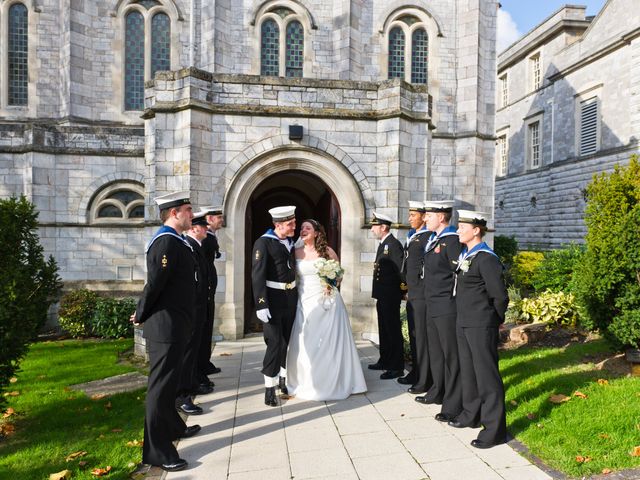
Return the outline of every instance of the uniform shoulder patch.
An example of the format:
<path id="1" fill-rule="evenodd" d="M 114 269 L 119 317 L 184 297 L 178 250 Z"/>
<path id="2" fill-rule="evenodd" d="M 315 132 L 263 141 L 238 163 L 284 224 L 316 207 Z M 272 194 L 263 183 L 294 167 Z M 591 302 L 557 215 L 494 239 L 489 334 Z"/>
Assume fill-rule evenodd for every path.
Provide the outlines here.
<path id="1" fill-rule="evenodd" d="M 261 256 L 261 254 L 260 250 L 256 250 L 255 253 L 255 260 L 260 260 Z"/>
<path id="2" fill-rule="evenodd" d="M 168 263 L 169 265 L 169 260 L 167 260 L 167 256 L 166 255 L 162 255 L 162 268 L 167 268 Z"/>

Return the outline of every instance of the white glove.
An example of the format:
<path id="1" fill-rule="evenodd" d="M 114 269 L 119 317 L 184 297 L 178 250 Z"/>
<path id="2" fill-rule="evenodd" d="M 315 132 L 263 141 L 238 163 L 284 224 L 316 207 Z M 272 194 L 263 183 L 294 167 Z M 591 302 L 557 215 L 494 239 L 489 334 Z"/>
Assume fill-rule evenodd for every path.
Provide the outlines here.
<path id="1" fill-rule="evenodd" d="M 264 323 L 268 323 L 271 316 L 270 312 L 268 308 L 264 308 L 256 311 L 256 315 L 260 321 Z"/>

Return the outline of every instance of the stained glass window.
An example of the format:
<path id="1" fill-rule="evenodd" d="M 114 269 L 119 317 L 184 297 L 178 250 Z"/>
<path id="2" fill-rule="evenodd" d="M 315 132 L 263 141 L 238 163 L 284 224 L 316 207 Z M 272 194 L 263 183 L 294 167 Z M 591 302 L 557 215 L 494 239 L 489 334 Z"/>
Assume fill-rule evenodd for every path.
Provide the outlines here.
<path id="1" fill-rule="evenodd" d="M 121 183 L 108 185 L 97 193 L 90 208 L 90 220 L 100 222 L 119 221 L 130 219 L 138 221 L 144 219 L 144 205 L 143 186 L 136 183 L 126 181 Z"/>
<path id="2" fill-rule="evenodd" d="M 144 22 L 143 15 L 137 11 L 132 11 L 126 15 L 125 50 L 125 110 L 142 110 L 144 106 Z"/>
<path id="3" fill-rule="evenodd" d="M 289 15 L 294 13 L 291 9 L 284 7 L 280 7 L 273 10 L 271 11 L 274 13 L 278 15 L 282 18 L 284 18 Z"/>
<path id="4" fill-rule="evenodd" d="M 28 12 L 26 6 L 20 3 L 16 3 L 9 8 L 8 27 L 8 104 L 14 106 L 26 106 L 28 102 Z"/>
<path id="5" fill-rule="evenodd" d="M 286 77 L 302 77 L 303 71 L 304 30 L 300 22 L 296 21 L 292 21 L 287 25 L 286 32 Z"/>
<path id="6" fill-rule="evenodd" d="M 153 16 L 151 24 L 151 78 L 157 71 L 170 70 L 170 20 L 167 14 L 162 13 L 158 13 Z"/>
<path id="7" fill-rule="evenodd" d="M 411 83 L 422 84 L 427 83 L 428 60 L 428 37 L 426 31 L 420 28 L 415 30 L 412 35 L 412 53 L 411 76 Z"/>
<path id="8" fill-rule="evenodd" d="M 405 66 L 405 35 L 403 31 L 400 27 L 394 27 L 389 34 L 388 65 L 388 78 L 404 78 Z"/>
<path id="9" fill-rule="evenodd" d="M 279 31 L 278 26 L 274 20 L 269 19 L 262 23 L 261 32 L 261 75 L 268 76 L 279 76 Z"/>
<path id="10" fill-rule="evenodd" d="M 155 6 L 162 5 L 156 0 L 140 0 L 138 3 L 142 5 L 147 9 L 149 9 Z"/>

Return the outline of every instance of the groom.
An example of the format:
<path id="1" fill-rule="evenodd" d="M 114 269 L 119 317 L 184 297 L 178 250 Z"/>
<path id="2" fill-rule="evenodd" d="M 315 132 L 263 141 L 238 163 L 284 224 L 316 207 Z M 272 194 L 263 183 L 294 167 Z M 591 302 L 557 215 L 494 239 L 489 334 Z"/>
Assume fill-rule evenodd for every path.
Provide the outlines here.
<path id="1" fill-rule="evenodd" d="M 269 209 L 275 228 L 270 229 L 254 243 L 252 259 L 252 282 L 256 315 L 264 324 L 263 333 L 265 342 L 267 346 L 262 371 L 265 382 L 265 404 L 274 407 L 278 405 L 275 392 L 276 384 L 285 395 L 286 393 L 286 355 L 291 332 L 296 313 L 298 294 L 296 286 L 294 244 L 293 237 L 296 225 L 295 214 L 295 206 L 286 206 Z"/>

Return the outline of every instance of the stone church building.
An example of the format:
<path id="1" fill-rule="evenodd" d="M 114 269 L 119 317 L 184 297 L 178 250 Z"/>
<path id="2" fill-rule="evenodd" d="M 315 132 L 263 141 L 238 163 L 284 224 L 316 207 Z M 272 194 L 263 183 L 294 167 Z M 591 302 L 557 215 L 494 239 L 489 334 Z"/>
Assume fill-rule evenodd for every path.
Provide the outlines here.
<path id="1" fill-rule="evenodd" d="M 47 252 L 56 256 L 65 285 L 136 294 L 145 280 L 144 248 L 159 223 L 154 197 L 176 190 L 191 190 L 194 206 L 223 204 L 227 227 L 219 233 L 223 254 L 217 265 L 220 280 L 217 294 L 216 331 L 227 338 L 240 338 L 254 328 L 249 277 L 251 244 L 269 225 L 268 208 L 285 204 L 296 205 L 299 222 L 312 216 L 324 224 L 347 272 L 341 289 L 356 332 L 375 334 L 376 324 L 371 294 L 372 264 L 377 245 L 368 230 L 372 209 L 397 219 L 394 232 L 404 241 L 409 200 L 455 199 L 457 206 L 492 211 L 494 198 L 495 50 L 497 0 L 0 0 L 0 196 L 26 195 L 39 209 L 40 235 Z"/>
<path id="2" fill-rule="evenodd" d="M 640 152 L 640 0 L 607 0 L 596 17 L 587 17 L 583 6 L 568 5 L 561 8 L 500 54 L 498 59 L 496 127 L 497 131 L 495 224 L 498 235 L 515 235 L 522 248 L 555 248 L 571 242 L 582 243 L 586 230 L 583 219 L 586 186 L 597 172 L 611 171 L 616 164 L 627 164 L 631 155 Z"/>

